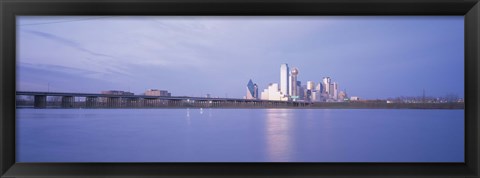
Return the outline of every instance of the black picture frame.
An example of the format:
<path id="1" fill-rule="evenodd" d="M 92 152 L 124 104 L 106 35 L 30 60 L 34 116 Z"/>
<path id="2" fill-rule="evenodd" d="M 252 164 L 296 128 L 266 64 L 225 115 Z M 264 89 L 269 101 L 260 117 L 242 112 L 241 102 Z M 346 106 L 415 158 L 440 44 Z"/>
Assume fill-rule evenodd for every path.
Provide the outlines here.
<path id="1" fill-rule="evenodd" d="M 135 177 L 201 177 L 222 176 L 261 177 L 266 176 L 275 177 L 279 176 L 302 177 L 369 177 L 373 176 L 388 177 L 479 177 L 479 130 L 478 113 L 479 89 L 478 91 L 480 48 L 480 5 L 478 0 L 227 0 L 109 0 L 103 1 L 95 0 L 0 0 L 1 38 L 0 51 L 1 57 L 0 64 L 1 68 L 0 77 L 0 128 L 0 176 L 5 177 L 96 177 L 108 176 Z M 15 66 L 16 28 L 15 19 L 16 15 L 463 15 L 465 19 L 465 163 L 15 163 L 15 157 Z"/>

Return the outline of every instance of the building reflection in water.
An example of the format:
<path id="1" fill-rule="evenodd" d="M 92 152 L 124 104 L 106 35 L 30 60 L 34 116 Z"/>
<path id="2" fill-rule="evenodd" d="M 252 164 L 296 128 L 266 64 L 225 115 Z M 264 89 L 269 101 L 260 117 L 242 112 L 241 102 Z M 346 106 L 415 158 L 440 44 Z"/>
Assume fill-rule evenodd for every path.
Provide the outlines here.
<path id="1" fill-rule="evenodd" d="M 292 110 L 286 109 L 268 109 L 266 111 L 265 128 L 267 161 L 272 162 L 280 162 L 291 161 L 293 149 L 294 144 L 292 135 L 294 134 L 293 126 L 294 122 L 292 121 L 294 117 Z"/>
<path id="2" fill-rule="evenodd" d="M 186 117 L 187 125 L 190 126 L 191 125 L 190 110 L 188 107 L 187 109 L 186 112 L 187 110 Z"/>

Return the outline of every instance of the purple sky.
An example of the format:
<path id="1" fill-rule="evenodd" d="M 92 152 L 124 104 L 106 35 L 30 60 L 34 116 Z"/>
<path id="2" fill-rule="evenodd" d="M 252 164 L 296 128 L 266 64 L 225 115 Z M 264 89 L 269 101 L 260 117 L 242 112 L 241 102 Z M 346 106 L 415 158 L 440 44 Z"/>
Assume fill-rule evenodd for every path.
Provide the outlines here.
<path id="1" fill-rule="evenodd" d="M 304 85 L 308 80 L 319 82 L 324 77 L 328 76 L 338 83 L 341 90 L 347 89 L 348 95 L 371 99 L 401 96 L 420 96 L 424 88 L 428 96 L 444 96 L 451 93 L 464 97 L 464 16 L 362 16 L 350 17 L 346 16 L 290 17 L 212 17 L 190 16 L 177 17 L 171 16 L 146 17 L 96 16 L 18 16 L 17 21 L 17 90 L 28 91 L 50 91 L 98 93 L 103 90 L 125 90 L 139 94 L 150 88 L 169 90 L 174 95 L 203 96 L 208 93 L 215 97 L 233 97 L 242 98 L 246 93 L 246 86 L 249 79 L 258 84 L 261 90 L 265 89 L 269 83 L 279 83 L 280 65 L 286 63 L 299 69 L 299 79 Z"/>

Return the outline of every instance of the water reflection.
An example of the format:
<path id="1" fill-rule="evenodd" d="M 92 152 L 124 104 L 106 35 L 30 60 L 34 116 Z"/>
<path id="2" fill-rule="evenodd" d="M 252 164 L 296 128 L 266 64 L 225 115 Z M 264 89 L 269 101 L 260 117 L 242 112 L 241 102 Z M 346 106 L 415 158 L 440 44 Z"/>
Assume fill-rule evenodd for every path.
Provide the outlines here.
<path id="1" fill-rule="evenodd" d="M 191 125 L 190 112 L 189 108 L 187 108 L 187 125 L 190 126 Z"/>
<path id="2" fill-rule="evenodd" d="M 321 140 L 321 147 L 326 150 L 334 150 L 334 140 L 331 139 L 334 137 L 334 133 L 332 119 L 332 112 L 335 111 L 330 109 L 326 109 L 322 111 L 323 115 L 319 118 L 321 120 L 317 123 L 321 124 L 323 129 L 321 130 L 321 134 L 318 135 L 320 138 L 317 139 Z"/>
<path id="3" fill-rule="evenodd" d="M 292 133 L 294 132 L 292 123 L 293 124 L 292 120 L 293 116 L 292 112 L 288 109 L 267 109 L 266 112 L 266 122 L 265 126 L 266 136 L 266 149 L 267 157 L 268 161 L 279 162 L 290 161 L 292 157 L 293 145 Z"/>

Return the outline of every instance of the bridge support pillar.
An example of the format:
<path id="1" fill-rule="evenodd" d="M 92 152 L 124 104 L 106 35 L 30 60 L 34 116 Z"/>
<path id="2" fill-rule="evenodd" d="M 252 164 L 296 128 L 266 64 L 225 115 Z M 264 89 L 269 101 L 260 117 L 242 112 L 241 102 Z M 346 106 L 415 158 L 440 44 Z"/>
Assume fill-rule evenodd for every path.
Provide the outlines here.
<path id="1" fill-rule="evenodd" d="M 86 103 L 86 107 L 89 108 L 95 108 L 99 106 L 98 101 L 98 97 L 86 97 L 85 101 Z"/>
<path id="2" fill-rule="evenodd" d="M 116 97 L 108 97 L 107 100 L 107 107 L 110 108 L 116 108 L 121 106 L 121 102 L 120 98 Z"/>
<path id="3" fill-rule="evenodd" d="M 72 96 L 62 96 L 61 103 L 61 107 L 64 108 L 73 108 L 74 106 L 74 97 Z"/>
<path id="4" fill-rule="evenodd" d="M 138 101 L 140 100 L 137 98 L 126 98 L 126 106 L 129 107 L 134 108 L 139 107 Z"/>
<path id="5" fill-rule="evenodd" d="M 44 95 L 35 95 L 34 98 L 34 108 L 46 108 L 47 103 L 46 100 L 46 96 Z"/>
<path id="6" fill-rule="evenodd" d="M 147 98 L 145 98 L 144 101 L 144 107 L 152 107 L 153 106 L 153 102 L 152 101 L 154 100 Z"/>

